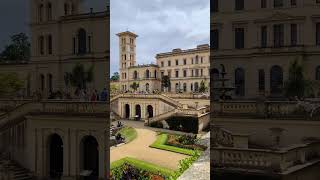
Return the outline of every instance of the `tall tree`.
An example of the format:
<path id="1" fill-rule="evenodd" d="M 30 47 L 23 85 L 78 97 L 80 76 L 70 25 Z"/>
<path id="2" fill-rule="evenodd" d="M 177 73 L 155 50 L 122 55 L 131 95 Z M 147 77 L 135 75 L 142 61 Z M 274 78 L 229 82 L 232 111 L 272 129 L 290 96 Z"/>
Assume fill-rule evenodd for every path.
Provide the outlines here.
<path id="1" fill-rule="evenodd" d="M 9 45 L 8 44 L 0 55 L 1 59 L 5 61 L 28 61 L 30 58 L 30 43 L 26 34 L 24 33 L 21 33 L 11 36 L 11 41 Z"/>
<path id="2" fill-rule="evenodd" d="M 93 78 L 93 66 L 91 66 L 87 71 L 82 64 L 78 63 L 73 69 L 71 73 L 65 73 L 64 78 L 65 83 L 68 88 L 69 83 L 70 84 L 74 87 L 76 87 L 80 89 L 86 89 L 87 87 L 87 83 L 88 83 L 92 82 Z"/>
<path id="3" fill-rule="evenodd" d="M 199 92 L 203 93 L 207 91 L 208 88 L 206 86 L 204 81 L 202 80 L 200 83 Z"/>
<path id="4" fill-rule="evenodd" d="M 111 80 L 115 81 L 119 80 L 120 77 L 118 72 L 114 72 L 111 78 Z"/>
<path id="5" fill-rule="evenodd" d="M 303 70 L 303 66 L 297 61 L 299 60 L 296 60 L 292 62 L 289 68 L 289 75 L 288 79 L 285 83 L 285 93 L 286 97 L 295 97 L 295 96 L 299 97 L 303 97 L 305 95 L 306 89 L 307 84 L 308 86 L 308 82 L 304 77 Z"/>
<path id="6" fill-rule="evenodd" d="M 167 89 L 171 86 L 170 77 L 167 75 L 166 75 L 162 77 L 162 79 L 161 83 L 163 87 Z"/>

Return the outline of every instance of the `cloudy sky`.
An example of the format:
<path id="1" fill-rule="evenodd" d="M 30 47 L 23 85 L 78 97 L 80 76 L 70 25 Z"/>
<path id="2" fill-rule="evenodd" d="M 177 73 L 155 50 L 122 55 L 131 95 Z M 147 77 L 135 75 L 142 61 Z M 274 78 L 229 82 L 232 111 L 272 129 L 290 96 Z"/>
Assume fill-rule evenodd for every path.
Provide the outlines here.
<path id="1" fill-rule="evenodd" d="M 29 29 L 28 25 L 29 21 L 29 4 L 30 0 L 1 0 L 0 3 L 0 20 L 1 24 L 0 37 L 0 51 L 3 50 L 4 46 L 7 44 L 10 39 L 9 37 L 14 34 L 16 34 L 22 32 L 29 34 Z M 82 0 L 82 4 L 81 9 L 82 12 L 89 12 L 91 6 L 95 11 L 100 11 L 105 9 L 106 5 L 106 0 Z"/>
<path id="2" fill-rule="evenodd" d="M 210 0 L 111 0 L 111 74 L 118 71 L 119 58 L 118 37 L 114 34 L 128 30 L 133 32 L 140 36 L 137 39 L 137 62 L 138 64 L 155 62 L 155 55 L 158 53 L 171 51 L 172 49 L 177 48 L 185 49 L 195 47 L 200 44 L 208 44 L 210 39 L 210 35 L 209 31 L 210 27 Z"/>

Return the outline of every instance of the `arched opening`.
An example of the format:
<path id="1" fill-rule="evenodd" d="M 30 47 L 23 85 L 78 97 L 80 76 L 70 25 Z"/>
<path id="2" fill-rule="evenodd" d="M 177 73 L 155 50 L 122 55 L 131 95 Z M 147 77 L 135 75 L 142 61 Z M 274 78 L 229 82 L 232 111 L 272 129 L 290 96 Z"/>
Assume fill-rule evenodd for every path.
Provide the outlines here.
<path id="1" fill-rule="evenodd" d="M 147 106 L 148 118 L 152 118 L 153 116 L 153 107 L 150 105 Z"/>
<path id="2" fill-rule="evenodd" d="M 128 119 L 130 118 L 130 108 L 129 104 L 126 104 L 125 107 L 125 118 Z"/>
<path id="3" fill-rule="evenodd" d="M 149 83 L 146 83 L 146 91 L 149 92 L 150 91 L 149 87 Z"/>
<path id="4" fill-rule="evenodd" d="M 178 92 L 180 91 L 179 83 L 176 83 L 175 86 L 175 91 Z"/>
<path id="5" fill-rule="evenodd" d="M 187 84 L 185 82 L 183 85 L 183 91 L 186 92 L 187 90 Z"/>
<path id="6" fill-rule="evenodd" d="M 134 79 L 138 79 L 138 72 L 136 71 L 134 71 L 133 76 Z"/>
<path id="7" fill-rule="evenodd" d="M 136 111 L 135 116 L 138 121 L 139 120 L 141 119 L 141 106 L 140 105 L 136 105 L 135 108 L 135 113 Z"/>
<path id="8" fill-rule="evenodd" d="M 86 31 L 84 29 L 80 29 L 78 32 L 78 53 L 81 54 L 85 54 L 87 51 L 86 40 L 87 34 L 86 36 Z"/>
<path id="9" fill-rule="evenodd" d="M 99 175 L 99 154 L 98 143 L 95 137 L 91 136 L 86 136 L 81 140 L 80 147 L 80 160 L 81 164 L 80 168 L 82 172 L 83 171 L 85 170 L 90 172 L 88 179 L 97 179 Z"/>
<path id="10" fill-rule="evenodd" d="M 150 78 L 150 72 L 147 68 L 145 76 L 146 78 Z"/>
<path id="11" fill-rule="evenodd" d="M 157 72 L 158 71 L 154 70 L 154 77 L 156 80 L 157 76 Z"/>
<path id="12" fill-rule="evenodd" d="M 43 12 L 44 6 L 43 4 L 40 4 L 38 8 L 38 16 L 39 22 L 42 22 L 43 20 L 43 14 L 44 10 Z"/>
<path id="13" fill-rule="evenodd" d="M 244 69 L 241 68 L 237 68 L 235 71 L 235 95 L 240 96 L 244 96 L 245 94 L 245 73 Z"/>
<path id="14" fill-rule="evenodd" d="M 64 5 L 64 14 L 65 16 L 68 15 L 69 9 L 69 5 L 70 4 L 66 3 Z"/>
<path id="15" fill-rule="evenodd" d="M 270 93 L 273 95 L 280 95 L 282 93 L 283 83 L 283 71 L 281 67 L 277 65 L 273 66 L 272 66 L 270 70 Z"/>
<path id="16" fill-rule="evenodd" d="M 61 178 L 63 174 L 63 142 L 61 138 L 58 134 L 54 134 L 49 137 L 48 145 L 49 147 L 48 146 L 49 153 L 48 151 L 49 157 L 49 174 L 50 178 Z"/>
<path id="17" fill-rule="evenodd" d="M 320 66 L 317 66 L 315 76 L 315 80 L 320 80 Z"/>
<path id="18" fill-rule="evenodd" d="M 194 88 L 195 92 L 198 92 L 199 90 L 199 83 L 197 82 L 194 83 Z"/>

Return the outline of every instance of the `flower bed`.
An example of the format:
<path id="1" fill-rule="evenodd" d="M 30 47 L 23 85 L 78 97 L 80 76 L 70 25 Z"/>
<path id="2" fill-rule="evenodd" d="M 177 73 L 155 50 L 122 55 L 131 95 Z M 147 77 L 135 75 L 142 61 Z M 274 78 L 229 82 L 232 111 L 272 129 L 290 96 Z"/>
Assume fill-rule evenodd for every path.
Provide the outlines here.
<path id="1" fill-rule="evenodd" d="M 197 140 L 196 137 L 185 135 L 176 135 L 170 134 L 169 133 L 168 138 L 166 142 L 166 145 L 174 146 L 176 147 L 188 149 L 204 151 L 207 147 L 203 145 L 196 144 Z"/>

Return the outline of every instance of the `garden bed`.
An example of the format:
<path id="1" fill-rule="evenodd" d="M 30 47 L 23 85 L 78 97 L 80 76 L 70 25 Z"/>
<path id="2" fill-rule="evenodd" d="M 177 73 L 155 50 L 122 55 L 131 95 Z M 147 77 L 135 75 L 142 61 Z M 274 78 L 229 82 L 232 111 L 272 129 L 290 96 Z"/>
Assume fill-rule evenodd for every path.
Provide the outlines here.
<path id="1" fill-rule="evenodd" d="M 189 136 L 177 135 L 169 134 L 167 139 L 166 144 L 167 145 L 173 146 L 181 148 L 195 150 L 204 151 L 207 147 L 203 145 L 196 144 L 196 140 L 192 139 L 194 138 Z"/>
<path id="2" fill-rule="evenodd" d="M 122 159 L 121 159 L 112 163 L 111 164 L 111 180 L 116 180 L 124 178 L 137 179 L 144 179 L 159 180 L 163 180 L 167 179 L 173 175 L 174 175 L 174 171 L 163 167 L 139 160 L 133 158 L 127 157 Z"/>

